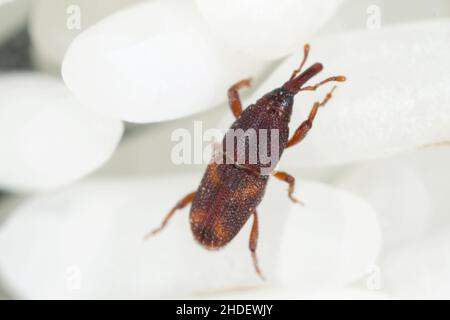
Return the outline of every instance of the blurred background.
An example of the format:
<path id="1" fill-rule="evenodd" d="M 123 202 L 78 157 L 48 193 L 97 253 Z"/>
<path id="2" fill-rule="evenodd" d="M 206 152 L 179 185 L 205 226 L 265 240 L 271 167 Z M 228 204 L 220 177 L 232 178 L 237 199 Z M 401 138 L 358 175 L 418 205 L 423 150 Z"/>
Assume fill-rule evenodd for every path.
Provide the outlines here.
<path id="1" fill-rule="evenodd" d="M 349 299 L 450 298 L 450 206 L 447 198 L 450 185 L 450 58 L 450 1 L 362 0 L 316 1 L 308 0 L 236 0 L 224 2 L 217 0 L 0 0 L 0 299 L 245 298 L 292 299 L 327 298 Z M 227 87 L 244 78 L 253 77 L 252 87 L 241 92 L 246 106 L 287 80 L 302 58 L 304 43 L 311 43 L 310 64 L 320 60 L 326 68 L 312 83 L 332 75 L 345 74 L 349 80 L 339 85 L 331 101 L 318 115 L 311 134 L 301 144 L 285 152 L 279 168 L 297 177 L 297 196 L 306 206 L 292 205 L 287 196 L 287 185 L 272 179 L 260 208 L 260 239 L 257 250 L 267 281 L 261 281 L 254 272 L 248 248 L 249 223 L 229 246 L 218 252 L 205 251 L 193 240 L 188 222 L 188 208 L 176 214 L 165 232 L 145 242 L 142 236 L 158 225 L 169 209 L 182 197 L 197 188 L 210 155 L 208 129 L 225 130 L 234 121 L 226 100 Z M 291 132 L 306 118 L 314 101 L 322 99 L 332 86 L 296 96 Z M 180 152 L 180 132 L 188 136 L 187 147 Z"/>

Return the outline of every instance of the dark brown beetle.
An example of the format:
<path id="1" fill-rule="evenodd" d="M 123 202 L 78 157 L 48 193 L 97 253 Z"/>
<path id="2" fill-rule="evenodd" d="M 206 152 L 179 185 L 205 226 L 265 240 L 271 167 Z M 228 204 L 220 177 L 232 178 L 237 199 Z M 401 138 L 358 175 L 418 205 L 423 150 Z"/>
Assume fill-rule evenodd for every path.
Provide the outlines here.
<path id="1" fill-rule="evenodd" d="M 261 173 L 261 169 L 269 167 L 274 168 L 277 163 L 262 163 L 258 157 L 257 162 L 250 162 L 246 156 L 244 162 L 237 162 L 239 155 L 247 154 L 250 142 L 244 137 L 244 148 L 239 147 L 239 140 L 233 150 L 226 150 L 226 135 L 222 143 L 223 161 L 232 158 L 231 164 L 227 161 L 219 162 L 214 161 L 209 164 L 197 191 L 186 195 L 168 214 L 160 227 L 149 234 L 149 236 L 162 230 L 176 211 L 183 208 L 192 202 L 190 214 L 190 224 L 195 239 L 207 249 L 220 249 L 233 239 L 252 214 L 254 218 L 250 236 L 249 246 L 256 272 L 262 277 L 257 261 L 256 252 L 258 233 L 258 218 L 256 210 L 264 195 L 269 176 Z M 302 86 L 310 79 L 319 73 L 323 68 L 320 63 L 316 63 L 300 74 L 301 70 L 305 63 L 309 52 L 309 44 L 304 46 L 304 56 L 299 68 L 295 70 L 289 80 L 280 87 L 266 94 L 254 104 L 242 111 L 242 105 L 237 90 L 250 85 L 250 79 L 240 81 L 229 89 L 228 93 L 230 108 L 237 119 L 231 126 L 231 130 L 241 129 L 245 131 L 249 129 L 262 130 L 278 129 L 278 150 L 280 157 L 285 148 L 293 147 L 304 138 L 310 129 L 319 107 L 324 106 L 331 97 L 335 87 L 328 93 L 323 101 L 314 103 L 308 118 L 298 128 L 289 140 L 289 125 L 295 95 L 301 91 L 313 91 L 323 84 L 332 81 L 346 81 L 344 76 L 330 77 L 319 83 L 311 86 Z M 300 202 L 293 197 L 295 178 L 287 173 L 280 171 L 272 171 L 271 175 L 289 184 L 288 194 L 290 199 L 295 202 Z M 273 140 L 268 139 L 266 150 L 270 149 Z M 259 139 L 256 148 L 260 148 Z"/>

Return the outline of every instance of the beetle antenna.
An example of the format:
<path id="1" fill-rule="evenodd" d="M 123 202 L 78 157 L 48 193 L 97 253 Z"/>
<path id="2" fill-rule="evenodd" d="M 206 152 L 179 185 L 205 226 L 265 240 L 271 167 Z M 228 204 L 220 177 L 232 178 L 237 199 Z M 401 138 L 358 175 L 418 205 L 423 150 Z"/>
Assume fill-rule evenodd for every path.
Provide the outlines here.
<path id="1" fill-rule="evenodd" d="M 332 76 L 334 77 L 330 77 L 314 85 L 300 88 L 299 92 L 300 91 L 315 91 L 317 88 L 326 83 L 335 81 L 338 82 L 342 82 L 346 81 L 346 77 L 344 76 Z"/>
<path id="2" fill-rule="evenodd" d="M 310 49 L 310 45 L 308 43 L 304 45 L 304 54 L 303 59 L 299 67 L 295 70 L 293 72 L 289 80 L 291 80 L 295 78 L 301 71 L 308 57 Z"/>

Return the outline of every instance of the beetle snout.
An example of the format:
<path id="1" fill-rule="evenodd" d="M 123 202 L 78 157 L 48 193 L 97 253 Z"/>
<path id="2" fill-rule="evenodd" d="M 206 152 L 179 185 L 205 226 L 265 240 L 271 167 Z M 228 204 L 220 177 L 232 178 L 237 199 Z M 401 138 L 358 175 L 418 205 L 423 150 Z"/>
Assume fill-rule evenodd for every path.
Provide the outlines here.
<path id="1" fill-rule="evenodd" d="M 286 82 L 282 87 L 284 89 L 294 95 L 299 92 L 303 85 L 312 78 L 323 70 L 323 65 L 320 63 L 316 63 L 296 77 Z"/>

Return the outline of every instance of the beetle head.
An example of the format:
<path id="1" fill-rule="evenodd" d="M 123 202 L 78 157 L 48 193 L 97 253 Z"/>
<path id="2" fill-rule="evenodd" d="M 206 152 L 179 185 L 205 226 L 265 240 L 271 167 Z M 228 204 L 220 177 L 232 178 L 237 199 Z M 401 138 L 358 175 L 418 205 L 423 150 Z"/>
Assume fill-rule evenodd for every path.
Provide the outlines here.
<path id="1" fill-rule="evenodd" d="M 294 94 L 292 94 L 286 90 L 282 88 L 278 88 L 264 95 L 262 98 L 258 100 L 258 104 L 262 104 L 266 107 L 277 108 L 281 109 L 289 114 L 291 113 L 294 100 Z"/>
<path id="2" fill-rule="evenodd" d="M 294 97 L 300 90 L 303 85 L 310 79 L 320 72 L 323 68 L 322 64 L 316 63 L 308 69 L 296 77 L 286 82 L 283 86 L 272 91 L 263 96 L 258 102 L 268 107 L 282 109 L 289 117 L 292 112 L 292 108 L 294 101 Z"/>

